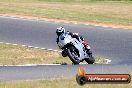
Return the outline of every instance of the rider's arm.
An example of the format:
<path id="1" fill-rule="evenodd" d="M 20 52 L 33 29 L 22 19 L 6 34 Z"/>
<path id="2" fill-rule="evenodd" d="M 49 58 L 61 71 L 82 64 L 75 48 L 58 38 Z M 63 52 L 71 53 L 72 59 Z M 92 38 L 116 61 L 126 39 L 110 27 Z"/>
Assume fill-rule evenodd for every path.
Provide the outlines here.
<path id="1" fill-rule="evenodd" d="M 70 35 L 72 36 L 70 37 L 73 37 L 73 33 L 68 31 L 66 32 Z"/>
<path id="2" fill-rule="evenodd" d="M 78 39 L 80 42 L 80 38 L 83 42 L 84 40 L 84 38 L 77 33 L 74 33 L 70 32 L 70 35 L 74 38 Z"/>
<path id="3" fill-rule="evenodd" d="M 72 37 L 78 39 L 76 40 L 80 41 L 78 33 L 72 33 Z"/>
<path id="4" fill-rule="evenodd" d="M 58 36 L 56 41 L 57 43 L 59 48 L 61 49 L 61 48 L 58 43 L 59 42 L 59 38 Z"/>

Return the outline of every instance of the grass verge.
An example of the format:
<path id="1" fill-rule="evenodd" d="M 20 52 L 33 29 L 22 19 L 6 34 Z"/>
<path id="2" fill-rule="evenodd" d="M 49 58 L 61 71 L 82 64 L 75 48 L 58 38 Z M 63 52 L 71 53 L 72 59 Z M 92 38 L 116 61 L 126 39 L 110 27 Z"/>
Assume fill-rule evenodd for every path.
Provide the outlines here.
<path id="1" fill-rule="evenodd" d="M 4 82 L 0 82 L 0 88 L 118 88 L 116 87 L 123 88 L 130 88 L 132 87 L 132 83 L 126 84 L 86 84 L 83 86 L 78 85 L 75 79 L 76 78 L 60 78 L 56 79 L 50 80 L 45 80 L 29 81 L 12 81 Z"/>
<path id="2" fill-rule="evenodd" d="M 62 63 L 66 62 L 68 64 L 72 64 L 69 58 L 68 57 L 64 58 L 63 58 L 59 52 L 50 51 L 46 50 L 37 49 L 25 47 L 23 47 L 19 45 L 14 45 L 0 44 L 0 65 L 15 65 L 30 64 L 49 64 L 58 63 Z M 105 60 L 102 58 L 100 58 L 96 57 L 96 63 L 105 63 Z"/>
<path id="3" fill-rule="evenodd" d="M 39 19 L 47 18 L 48 19 L 64 20 L 71 21 L 86 22 L 98 24 L 103 24 L 116 26 L 118 25 L 122 26 L 123 25 L 132 28 L 132 2 L 123 0 L 121 1 L 109 1 L 87 0 L 0 0 L 0 14 L 18 15 L 25 16 L 37 17 Z"/>

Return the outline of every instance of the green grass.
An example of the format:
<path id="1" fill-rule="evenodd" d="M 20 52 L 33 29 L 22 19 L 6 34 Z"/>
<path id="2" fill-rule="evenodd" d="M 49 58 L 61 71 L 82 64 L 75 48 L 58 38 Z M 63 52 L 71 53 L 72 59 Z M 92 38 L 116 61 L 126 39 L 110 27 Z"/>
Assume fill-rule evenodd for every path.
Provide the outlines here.
<path id="1" fill-rule="evenodd" d="M 21 45 L 16 45 L 16 46 L 14 45 L 0 44 L 0 65 L 18 65 L 22 64 L 20 65 L 25 64 L 48 64 L 63 63 L 72 64 L 69 58 L 67 56 L 66 58 L 62 57 L 60 53 L 58 52 L 51 51 L 38 49 L 31 48 L 25 47 L 19 46 Z M 105 59 L 104 58 L 96 57 L 96 59 L 95 63 L 96 63 L 100 64 L 105 63 Z"/>
<path id="2" fill-rule="evenodd" d="M 58 62 L 58 63 L 65 62 L 70 63 L 70 60 L 69 59 L 65 59 L 61 57 L 60 53 L 51 51 L 43 50 L 39 49 L 35 49 L 26 47 L 16 46 L 12 45 L 0 44 L 0 65 L 11 65 L 26 64 L 52 64 Z"/>
<path id="3" fill-rule="evenodd" d="M 51 19 L 58 19 L 70 21 L 89 22 L 94 23 L 115 24 L 120 25 L 131 26 L 132 24 L 132 2 L 129 0 L 130 1 L 125 0 L 117 1 L 110 1 L 104 0 L 106 1 L 94 0 L 95 1 L 91 0 L 0 0 L 0 14 L 4 14 L 19 15 L 36 17 L 40 19 L 46 18 Z"/>
<path id="4" fill-rule="evenodd" d="M 132 83 L 126 84 L 86 84 L 83 86 L 78 85 L 75 79 L 76 78 L 67 78 L 61 77 L 63 78 L 54 79 L 50 80 L 49 78 L 49 80 L 45 80 L 31 81 L 12 81 L 4 82 L 0 82 L 0 88 L 119 88 L 117 87 L 122 88 L 130 88 L 132 87 Z"/>

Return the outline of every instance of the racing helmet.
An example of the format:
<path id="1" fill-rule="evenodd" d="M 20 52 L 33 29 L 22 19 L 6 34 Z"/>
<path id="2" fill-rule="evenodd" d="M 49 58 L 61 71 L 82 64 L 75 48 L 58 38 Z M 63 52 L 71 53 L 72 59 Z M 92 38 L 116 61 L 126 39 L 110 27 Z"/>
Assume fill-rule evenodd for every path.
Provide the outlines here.
<path id="1" fill-rule="evenodd" d="M 56 33 L 59 37 L 62 33 L 65 33 L 65 28 L 61 27 L 58 27 L 56 31 Z"/>

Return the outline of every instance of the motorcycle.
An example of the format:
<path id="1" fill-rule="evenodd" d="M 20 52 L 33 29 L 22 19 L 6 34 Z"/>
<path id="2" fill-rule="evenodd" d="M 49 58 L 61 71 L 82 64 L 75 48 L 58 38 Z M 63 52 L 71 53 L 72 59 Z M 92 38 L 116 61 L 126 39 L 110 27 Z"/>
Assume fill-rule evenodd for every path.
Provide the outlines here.
<path id="1" fill-rule="evenodd" d="M 84 60 L 89 64 L 93 64 L 95 60 L 94 59 L 92 55 L 92 52 L 90 50 L 90 46 L 87 45 L 88 50 L 87 48 L 86 50 L 86 48 L 82 42 L 81 40 L 81 42 L 75 38 L 72 38 L 71 35 L 70 35 L 67 33 L 63 33 L 63 34 L 59 36 L 59 40 L 58 45 L 61 50 L 62 48 L 62 56 L 64 57 L 68 56 L 74 65 L 75 64 L 79 64 L 79 63 L 84 61 Z"/>

